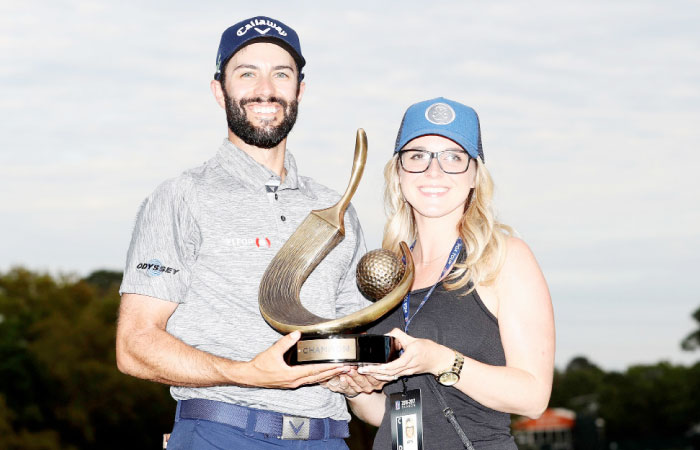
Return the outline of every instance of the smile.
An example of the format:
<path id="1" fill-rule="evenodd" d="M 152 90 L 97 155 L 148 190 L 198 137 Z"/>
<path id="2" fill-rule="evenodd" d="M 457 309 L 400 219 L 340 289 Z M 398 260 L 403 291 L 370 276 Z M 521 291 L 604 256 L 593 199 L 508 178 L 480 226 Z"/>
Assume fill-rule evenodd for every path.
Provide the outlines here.
<path id="1" fill-rule="evenodd" d="M 448 190 L 448 188 L 444 187 L 429 186 L 419 187 L 419 191 L 424 194 L 431 195 L 438 195 L 446 193 Z"/>
<path id="2" fill-rule="evenodd" d="M 280 110 L 279 106 L 270 106 L 252 105 L 254 106 L 249 106 L 253 113 L 258 114 L 275 114 Z"/>

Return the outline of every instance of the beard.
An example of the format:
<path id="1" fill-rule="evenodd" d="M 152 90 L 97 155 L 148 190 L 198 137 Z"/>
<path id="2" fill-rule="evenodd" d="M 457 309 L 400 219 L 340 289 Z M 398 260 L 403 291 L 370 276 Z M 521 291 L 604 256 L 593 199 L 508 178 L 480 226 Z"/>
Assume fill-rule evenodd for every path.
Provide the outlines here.
<path id="1" fill-rule="evenodd" d="M 229 96 L 225 88 L 223 90 L 226 110 L 228 127 L 234 134 L 243 140 L 246 144 L 261 148 L 268 149 L 272 148 L 278 145 L 281 141 L 285 139 L 294 126 L 297 117 L 298 109 L 298 102 L 295 97 L 290 103 L 281 98 L 275 97 L 271 97 L 264 99 L 261 97 L 242 99 L 237 101 Z M 279 103 L 282 107 L 284 116 L 281 123 L 278 125 L 267 124 L 259 127 L 254 125 L 248 120 L 244 106 L 249 103 L 255 103 L 253 102 L 263 103 L 267 102 L 272 103 Z"/>

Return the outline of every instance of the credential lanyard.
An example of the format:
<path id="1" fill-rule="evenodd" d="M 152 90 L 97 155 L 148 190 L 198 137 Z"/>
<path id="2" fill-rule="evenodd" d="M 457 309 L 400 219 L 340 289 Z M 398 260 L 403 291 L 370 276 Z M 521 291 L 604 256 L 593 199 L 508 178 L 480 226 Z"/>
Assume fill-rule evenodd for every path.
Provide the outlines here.
<path id="1" fill-rule="evenodd" d="M 445 266 L 436 282 L 427 293 L 412 316 L 409 315 L 410 292 L 404 297 L 402 306 L 403 308 L 404 322 L 405 324 L 404 331 L 407 332 L 410 323 L 431 296 L 438 284 L 452 266 L 459 255 L 463 246 L 463 242 L 460 236 L 456 241 L 448 258 Z M 411 248 L 412 251 L 415 241 Z"/>

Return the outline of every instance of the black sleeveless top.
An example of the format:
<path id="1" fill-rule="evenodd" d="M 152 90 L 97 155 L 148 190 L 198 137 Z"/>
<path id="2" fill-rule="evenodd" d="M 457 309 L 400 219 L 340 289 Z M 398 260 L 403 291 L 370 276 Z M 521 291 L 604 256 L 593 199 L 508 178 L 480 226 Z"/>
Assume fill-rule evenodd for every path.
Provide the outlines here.
<path id="1" fill-rule="evenodd" d="M 463 295 L 468 290 L 467 286 L 456 291 L 447 291 L 441 282 L 409 325 L 408 334 L 417 338 L 426 338 L 456 350 L 466 356 L 489 365 L 505 366 L 505 358 L 496 317 L 486 308 L 476 291 Z M 510 433 L 510 415 L 485 407 L 454 387 L 447 387 L 435 383 L 449 407 L 453 409 L 458 422 L 477 450 L 518 450 Z M 423 408 L 423 438 L 424 450 L 464 449 L 463 445 L 453 427 L 444 416 L 438 400 L 428 384 L 434 378 L 430 373 L 406 377 L 407 390 L 420 388 Z M 401 380 L 386 384 L 383 391 L 387 396 L 384 417 L 375 437 L 373 450 L 391 450 L 391 436 L 389 394 L 400 392 L 403 388 Z M 395 328 L 404 329 L 403 311 L 400 305 L 372 328 L 369 333 L 383 334 Z M 429 290 L 425 288 L 410 292 L 410 317 L 415 312 Z M 469 376 L 463 372 L 461 376 Z"/>

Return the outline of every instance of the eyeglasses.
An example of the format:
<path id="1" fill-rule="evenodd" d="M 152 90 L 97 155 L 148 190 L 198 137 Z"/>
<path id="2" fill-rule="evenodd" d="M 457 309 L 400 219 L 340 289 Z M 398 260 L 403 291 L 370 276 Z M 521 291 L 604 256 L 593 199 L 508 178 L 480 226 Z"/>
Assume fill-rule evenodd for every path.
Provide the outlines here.
<path id="1" fill-rule="evenodd" d="M 399 157 L 402 168 L 407 172 L 414 173 L 420 173 L 424 172 L 429 168 L 433 158 L 437 158 L 438 164 L 442 171 L 448 174 L 459 174 L 467 171 L 472 159 L 466 151 L 460 150 L 446 150 L 438 152 L 431 152 L 423 150 L 407 149 L 399 151 Z"/>

